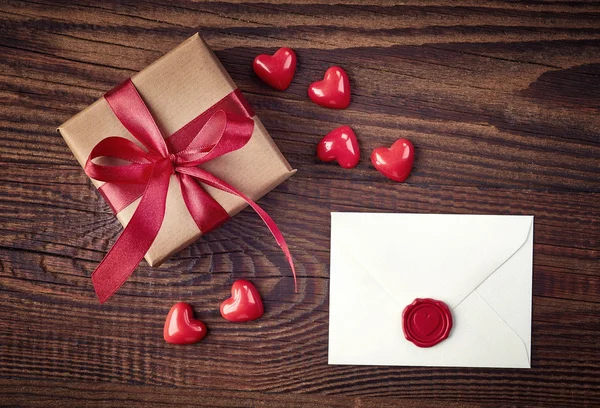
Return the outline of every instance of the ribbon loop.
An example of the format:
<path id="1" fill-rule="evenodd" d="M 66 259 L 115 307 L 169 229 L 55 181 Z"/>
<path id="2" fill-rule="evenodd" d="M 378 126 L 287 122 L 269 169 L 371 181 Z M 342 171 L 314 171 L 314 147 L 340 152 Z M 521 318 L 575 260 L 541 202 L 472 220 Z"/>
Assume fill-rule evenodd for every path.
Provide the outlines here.
<path id="1" fill-rule="evenodd" d="M 293 273 L 296 290 L 297 286 L 295 269 L 291 255 L 282 234 L 270 216 L 248 197 L 220 179 L 196 166 L 243 147 L 251 138 L 254 126 L 250 109 L 239 92 L 235 91 L 193 120 L 171 137 L 172 142 L 166 143 L 156 123 L 132 82 L 128 80 L 104 96 L 110 107 L 124 126 L 148 151 L 144 150 L 129 140 L 119 137 L 110 137 L 101 141 L 92 149 L 85 166 L 86 175 L 94 179 L 106 182 L 100 190 L 116 213 L 141 196 L 141 200 L 135 212 L 123 232 L 91 276 L 98 299 L 103 303 L 125 282 L 149 249 L 157 236 L 165 215 L 167 194 L 173 173 L 180 185 L 183 197 L 188 210 L 202 233 L 210 231 L 229 219 L 229 215 L 218 202 L 204 190 L 198 181 L 242 198 L 258 213 L 285 254 Z M 93 162 L 102 157 L 123 160 L 129 164 L 106 165 Z"/>
<path id="2" fill-rule="evenodd" d="M 92 150 L 87 160 L 85 167 L 86 174 L 90 177 L 97 180 L 107 182 L 130 183 L 135 183 L 140 184 L 148 181 L 152 171 L 154 161 L 154 157 L 144 151 L 128 139 L 117 137 L 109 137 L 99 142 Z M 123 160 L 131 163 L 124 165 L 103 165 L 94 163 L 93 159 L 98 159 L 102 157 Z"/>
<path id="3" fill-rule="evenodd" d="M 158 153 L 163 157 L 168 154 L 168 150 L 164 138 L 155 121 L 131 80 L 132 79 L 128 79 L 112 90 L 105 94 L 105 98 L 114 114 L 129 132 L 138 140 L 151 151 Z"/>
<path id="4" fill-rule="evenodd" d="M 180 151 L 177 155 L 181 160 L 181 165 L 188 167 L 194 167 L 230 152 L 237 150 L 244 146 L 249 141 L 243 135 L 252 134 L 254 123 L 251 119 L 243 116 L 225 113 L 224 111 L 216 111 L 210 118 L 196 136 L 184 150 Z"/>

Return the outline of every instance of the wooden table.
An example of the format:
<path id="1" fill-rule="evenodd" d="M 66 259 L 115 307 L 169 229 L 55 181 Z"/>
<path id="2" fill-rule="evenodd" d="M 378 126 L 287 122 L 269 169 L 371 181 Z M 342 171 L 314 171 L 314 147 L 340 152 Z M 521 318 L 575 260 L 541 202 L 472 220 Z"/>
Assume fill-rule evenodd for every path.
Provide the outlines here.
<path id="1" fill-rule="evenodd" d="M 401 5 L 356 0 L 333 6 L 318 0 L 291 0 L 285 4 L 264 0 L 255 3 L 168 1 L 9 0 L 0 5 L 0 405 L 58 407 L 266 406 L 271 407 L 600 406 L 600 7 L 598 3 L 479 1 L 406 1 Z M 108 304 L 99 306 L 88 278 L 122 229 L 54 128 L 197 31 L 201 32 L 245 94 L 298 174 L 259 201 L 282 228 L 298 264 L 299 294 L 293 294 L 293 282 L 284 258 L 258 217 L 249 209 L 154 270 L 143 263 Z M 348 366 L 327 366 L 330 211 L 368 211 L 438 213 L 535 214 L 532 366 L 531 370 Z M 239 278 L 252 279 L 263 295 L 267 314 L 254 324 L 232 324 L 221 319 L 217 306 L 228 296 L 231 283 Z M 188 301 L 211 330 L 206 340 L 194 346 L 174 347 L 162 341 L 162 325 L 170 306 L 177 301 Z M 306 87 L 334 63 L 348 69 L 353 91 L 351 107 L 340 111 L 323 109 L 307 100 Z M 354 171 L 319 162 L 314 152 L 319 139 L 336 126 L 350 124 L 359 136 L 363 159 Z M 369 162 L 371 150 L 406 136 L 416 145 L 416 161 L 411 177 L 401 185 L 383 178 Z M 292 46 L 298 54 L 298 73 L 286 92 L 272 90 L 256 78 L 251 67 L 254 55 Z"/>

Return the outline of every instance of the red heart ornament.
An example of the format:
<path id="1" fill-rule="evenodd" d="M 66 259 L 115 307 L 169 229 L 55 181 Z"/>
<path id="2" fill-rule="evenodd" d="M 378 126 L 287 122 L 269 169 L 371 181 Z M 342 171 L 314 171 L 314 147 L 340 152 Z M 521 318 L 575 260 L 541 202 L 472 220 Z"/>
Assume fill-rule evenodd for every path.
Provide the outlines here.
<path id="1" fill-rule="evenodd" d="M 347 74 L 340 66 L 332 66 L 325 72 L 324 79 L 320 81 L 314 82 L 309 86 L 308 93 L 309 98 L 315 103 L 328 108 L 343 109 L 349 107 L 351 96 L 349 79 Z"/>
<path id="2" fill-rule="evenodd" d="M 413 319 L 414 325 L 417 331 L 423 336 L 428 336 L 432 333 L 439 327 L 441 320 L 440 314 L 435 313 L 431 313 L 427 310 L 419 310 L 413 315 Z"/>
<path id="3" fill-rule="evenodd" d="M 244 280 L 238 280 L 232 285 L 231 292 L 232 296 L 228 299 L 222 302 L 220 309 L 221 314 L 226 320 L 234 322 L 244 322 L 258 319 L 263 315 L 264 310 L 261 298 L 256 288 L 251 282 Z"/>
<path id="4" fill-rule="evenodd" d="M 207 335 L 207 329 L 205 325 L 202 321 L 194 319 L 192 309 L 189 304 L 182 302 L 178 302 L 172 307 L 167 316 L 164 327 L 164 338 L 167 343 L 176 344 L 192 344 L 200 341 Z"/>
<path id="5" fill-rule="evenodd" d="M 374 149 L 371 156 L 371 160 L 376 169 L 382 174 L 392 180 L 402 182 L 408 178 L 412 169 L 414 158 L 414 148 L 411 142 L 406 139 L 398 139 L 389 149 L 385 147 L 381 147 Z"/>
<path id="6" fill-rule="evenodd" d="M 295 53 L 291 48 L 283 47 L 276 51 L 272 56 L 265 54 L 258 55 L 253 62 L 253 67 L 254 71 L 265 83 L 278 90 L 284 90 L 288 88 L 294 76 L 296 68 L 297 61 Z"/>
<path id="7" fill-rule="evenodd" d="M 348 126 L 341 126 L 328 133 L 319 143 L 317 147 L 317 155 L 320 160 L 327 162 L 336 160 L 341 167 L 349 169 L 354 167 L 358 164 L 360 157 L 360 152 L 356 136 L 352 129 Z"/>

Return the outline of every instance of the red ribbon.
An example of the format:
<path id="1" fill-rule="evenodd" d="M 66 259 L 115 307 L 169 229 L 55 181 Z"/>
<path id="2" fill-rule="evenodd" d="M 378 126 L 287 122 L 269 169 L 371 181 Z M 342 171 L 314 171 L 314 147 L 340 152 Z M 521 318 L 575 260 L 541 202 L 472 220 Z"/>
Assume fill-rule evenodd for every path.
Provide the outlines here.
<path id="1" fill-rule="evenodd" d="M 116 213 L 141 196 L 139 205 L 123 232 L 93 273 L 92 280 L 97 296 L 102 304 L 109 299 L 127 279 L 138 265 L 156 238 L 164 219 L 167 193 L 171 177 L 174 173 L 180 185 L 185 203 L 193 219 L 204 234 L 229 219 L 228 213 L 202 187 L 197 181 L 201 182 L 244 199 L 260 216 L 285 254 L 293 273 L 295 286 L 297 291 L 296 273 L 291 255 L 282 234 L 270 216 L 248 197 L 222 180 L 197 166 L 242 147 L 250 140 L 254 128 L 253 113 L 237 89 L 193 120 L 166 140 L 130 79 L 106 94 L 105 98 L 116 116 L 124 126 L 148 151 L 125 138 L 113 136 L 102 140 L 92 149 L 85 166 L 85 173 L 92 178 L 106 183 L 99 189 Z M 109 166 L 95 163 L 93 159 L 109 157 L 128 161 L 126 165 Z"/>

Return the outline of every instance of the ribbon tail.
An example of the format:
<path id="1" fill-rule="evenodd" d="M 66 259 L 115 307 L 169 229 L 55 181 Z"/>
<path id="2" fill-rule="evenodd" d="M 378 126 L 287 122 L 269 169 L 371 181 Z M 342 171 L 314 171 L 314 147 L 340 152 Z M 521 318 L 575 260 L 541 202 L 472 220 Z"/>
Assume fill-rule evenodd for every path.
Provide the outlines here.
<path id="1" fill-rule="evenodd" d="M 222 206 L 199 185 L 192 176 L 178 173 L 183 198 L 187 208 L 200 230 L 204 233 L 215 229 L 231 218 Z"/>
<path id="2" fill-rule="evenodd" d="M 277 225 L 273 220 L 261 207 L 248 197 L 227 183 L 208 172 L 197 167 L 179 167 L 176 171 L 191 176 L 206 184 L 241 198 L 247 202 L 261 218 L 284 253 L 289 264 L 293 274 L 295 291 L 297 294 L 297 278 L 295 268 L 292 257 L 286 242 L 282 234 Z"/>
<path id="3" fill-rule="evenodd" d="M 103 303 L 111 297 L 127 279 L 139 264 L 157 236 L 164 218 L 166 206 L 166 200 L 171 172 L 169 168 L 170 164 L 169 160 L 163 160 L 156 163 L 153 170 L 139 205 L 130 221 L 120 236 L 91 276 L 95 291 L 100 302 Z"/>

